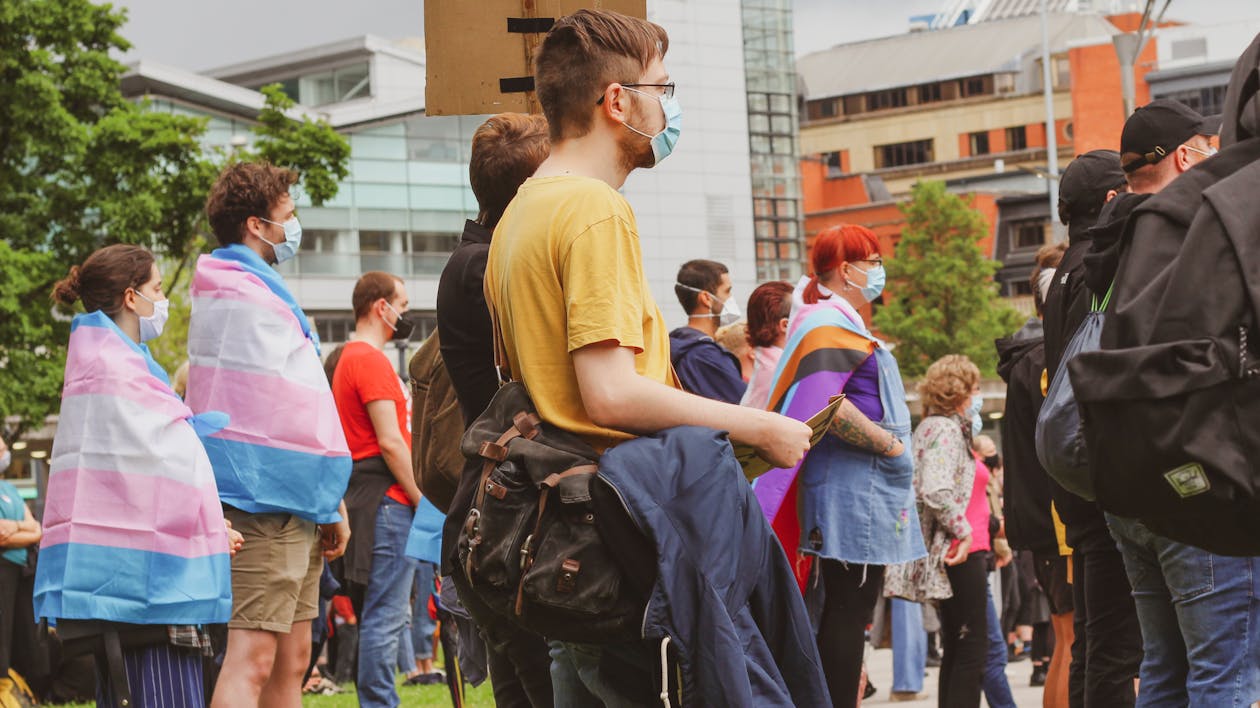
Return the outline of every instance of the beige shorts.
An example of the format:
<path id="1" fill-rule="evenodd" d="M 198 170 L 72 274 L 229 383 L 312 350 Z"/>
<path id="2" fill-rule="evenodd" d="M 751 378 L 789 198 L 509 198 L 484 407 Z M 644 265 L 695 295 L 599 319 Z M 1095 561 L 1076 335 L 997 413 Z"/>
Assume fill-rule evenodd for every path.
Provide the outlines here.
<path id="1" fill-rule="evenodd" d="M 318 615 L 319 581 L 323 565 L 318 526 L 314 523 L 291 514 L 279 513 L 252 514 L 226 506 L 223 515 L 244 538 L 244 544 L 232 560 L 231 577 L 233 608 L 228 627 L 232 629 L 248 629 L 288 633 L 294 623 L 315 619 Z"/>

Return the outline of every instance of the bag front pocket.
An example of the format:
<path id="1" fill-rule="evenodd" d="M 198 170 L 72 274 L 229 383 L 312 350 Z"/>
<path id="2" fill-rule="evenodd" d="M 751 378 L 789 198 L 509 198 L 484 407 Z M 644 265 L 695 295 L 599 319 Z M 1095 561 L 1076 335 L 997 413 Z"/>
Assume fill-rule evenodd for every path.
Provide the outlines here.
<path id="1" fill-rule="evenodd" d="M 544 522 L 541 538 L 533 539 L 531 545 L 534 560 L 523 576 L 523 596 L 528 601 L 585 615 L 599 615 L 612 609 L 619 598 L 621 587 L 620 569 L 597 532 L 595 514 L 587 504 L 557 505 L 552 518 Z"/>
<path id="2" fill-rule="evenodd" d="M 485 483 L 486 487 L 481 508 L 473 510 L 470 514 L 478 514 L 474 531 L 468 533 L 471 560 L 469 576 L 474 585 L 484 583 L 496 588 L 515 588 L 521 575 L 521 549 L 536 518 L 539 492 L 530 484 L 524 471 L 511 461 L 504 461 L 493 470 Z"/>

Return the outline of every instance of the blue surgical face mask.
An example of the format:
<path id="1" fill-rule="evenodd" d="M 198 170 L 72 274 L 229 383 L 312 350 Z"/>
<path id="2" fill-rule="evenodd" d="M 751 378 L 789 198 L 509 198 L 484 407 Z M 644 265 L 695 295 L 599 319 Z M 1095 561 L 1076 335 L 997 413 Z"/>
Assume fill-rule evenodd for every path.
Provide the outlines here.
<path id="1" fill-rule="evenodd" d="M 972 417 L 972 431 L 973 437 L 980 434 L 983 428 L 983 421 L 981 416 L 981 412 L 983 405 L 983 397 L 977 393 L 972 399 L 970 410 Z"/>
<path id="2" fill-rule="evenodd" d="M 297 253 L 301 244 L 302 228 L 295 215 L 283 223 L 279 223 L 265 218 L 259 217 L 264 222 L 282 227 L 284 231 L 284 241 L 277 243 L 266 238 L 262 239 L 272 245 L 277 263 L 282 263 L 294 257 Z"/>
<path id="3" fill-rule="evenodd" d="M 11 463 L 12 457 L 11 451 L 7 450 L 0 456 L 0 473 L 3 473 L 7 471 Z"/>
<path id="4" fill-rule="evenodd" d="M 656 96 L 627 87 L 622 87 L 628 91 L 652 98 L 656 98 L 661 105 L 665 120 L 665 127 L 661 132 L 655 135 L 650 135 L 641 131 L 626 123 L 626 127 L 638 134 L 650 139 L 654 157 L 654 167 L 670 155 L 679 138 L 681 130 L 682 114 L 681 107 L 676 97 Z"/>
<path id="5" fill-rule="evenodd" d="M 864 299 L 868 302 L 872 302 L 880 296 L 884 290 L 886 279 L 886 274 L 883 264 L 874 266 L 868 270 L 863 271 L 855 265 L 854 268 L 864 273 L 867 281 L 866 285 L 860 287 L 846 278 L 846 283 L 853 287 L 859 287 L 861 293 Z"/>

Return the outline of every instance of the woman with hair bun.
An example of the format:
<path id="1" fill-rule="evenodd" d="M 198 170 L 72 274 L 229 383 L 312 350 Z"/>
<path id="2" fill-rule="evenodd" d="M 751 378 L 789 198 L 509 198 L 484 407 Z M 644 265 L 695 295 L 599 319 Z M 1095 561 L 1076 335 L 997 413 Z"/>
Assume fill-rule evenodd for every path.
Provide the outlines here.
<path id="1" fill-rule="evenodd" d="M 113 245 L 98 250 L 54 287 L 53 299 L 66 308 L 81 300 L 85 311 L 72 321 L 59 423 L 51 455 L 44 516 L 44 531 L 34 590 L 35 615 L 55 622 L 68 654 L 93 652 L 97 659 L 97 706 L 204 707 L 202 657 L 211 647 L 200 625 L 228 622 L 231 606 L 229 559 L 241 539 L 225 525 L 210 462 L 198 437 L 225 425 L 223 414 L 195 416 L 171 389 L 166 372 L 155 362 L 144 343 L 162 334 L 168 305 L 152 253 L 136 245 Z"/>
<path id="2" fill-rule="evenodd" d="M 765 409 L 769 403 L 770 387 L 785 344 L 792 303 L 792 285 L 781 281 L 771 281 L 759 285 L 749 297 L 748 304 L 747 340 L 753 351 L 753 371 L 741 405 Z"/>
<path id="3" fill-rule="evenodd" d="M 836 706 L 857 704 L 863 661 L 864 633 L 878 601 L 885 566 L 917 559 L 925 554 L 914 503 L 912 458 L 907 452 L 910 441 L 910 418 L 897 362 L 888 349 L 869 330 L 859 311 L 881 295 L 884 282 L 883 261 L 875 234 L 865 227 L 845 224 L 824 230 L 815 240 L 810 257 L 814 275 L 801 280 L 794 291 L 785 344 L 766 407 L 802 421 L 812 417 L 840 393 L 845 397 L 831 423 L 829 433 L 809 451 L 797 469 L 771 471 L 757 480 L 754 489 L 783 546 L 797 561 L 799 580 L 810 566 L 799 554 L 811 557 L 813 578 L 808 579 L 806 592 L 822 594 L 817 640 L 829 691 Z"/>

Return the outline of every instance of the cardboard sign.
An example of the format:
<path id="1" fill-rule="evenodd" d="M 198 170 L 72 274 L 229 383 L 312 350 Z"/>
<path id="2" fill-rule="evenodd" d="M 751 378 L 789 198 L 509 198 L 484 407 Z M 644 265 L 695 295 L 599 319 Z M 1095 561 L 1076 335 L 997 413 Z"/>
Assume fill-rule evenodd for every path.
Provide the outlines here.
<path id="1" fill-rule="evenodd" d="M 544 36 L 556 20 L 579 9 L 606 9 L 641 18 L 646 18 L 646 0 L 430 0 L 424 3 L 426 47 L 426 115 L 475 115 L 505 112 L 540 112 L 533 90 L 533 60 Z"/>

